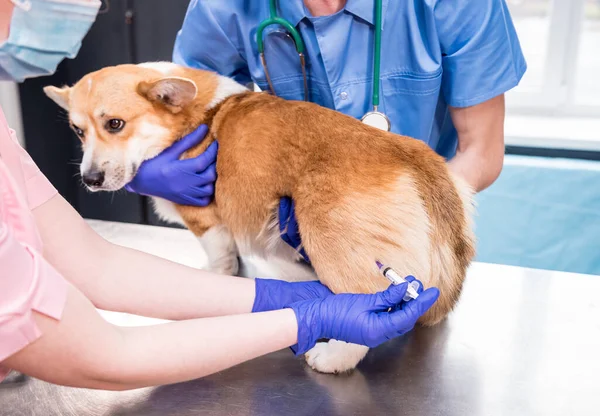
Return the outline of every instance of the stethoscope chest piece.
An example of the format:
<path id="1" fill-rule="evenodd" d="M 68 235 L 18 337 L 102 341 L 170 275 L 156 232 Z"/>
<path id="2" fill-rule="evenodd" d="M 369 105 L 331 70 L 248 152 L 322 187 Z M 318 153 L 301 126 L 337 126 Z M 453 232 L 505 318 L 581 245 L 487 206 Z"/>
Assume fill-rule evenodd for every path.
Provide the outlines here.
<path id="1" fill-rule="evenodd" d="M 378 111 L 372 111 L 367 113 L 362 117 L 361 121 L 365 124 L 379 129 L 385 131 L 391 131 L 391 123 L 386 115 Z"/>

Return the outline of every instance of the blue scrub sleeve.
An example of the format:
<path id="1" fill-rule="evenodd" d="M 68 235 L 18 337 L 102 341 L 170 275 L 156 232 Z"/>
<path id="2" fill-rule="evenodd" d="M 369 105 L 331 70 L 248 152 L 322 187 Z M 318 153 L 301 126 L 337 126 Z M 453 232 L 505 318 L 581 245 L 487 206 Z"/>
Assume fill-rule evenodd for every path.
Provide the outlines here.
<path id="1" fill-rule="evenodd" d="M 228 33 L 237 33 L 235 20 L 237 16 L 233 13 L 218 13 L 226 20 L 222 22 L 217 21 L 211 9 L 218 7 L 228 8 L 224 1 L 219 7 L 219 2 L 211 2 L 209 7 L 204 1 L 194 0 L 190 2 L 181 30 L 178 33 L 175 43 L 172 62 L 189 67 L 213 71 L 234 79 L 241 84 L 245 85 L 251 82 L 247 62 L 235 46 L 234 41 Z M 222 27 L 226 27 L 230 30 L 225 31 Z"/>
<path id="2" fill-rule="evenodd" d="M 466 107 L 482 103 L 511 89 L 519 83 L 526 69 L 526 64 L 508 8 L 504 0 L 456 0 L 452 1 L 438 1 L 435 10 L 435 22 L 441 46 L 443 74 L 442 81 L 442 89 L 446 102 L 452 107 Z"/>

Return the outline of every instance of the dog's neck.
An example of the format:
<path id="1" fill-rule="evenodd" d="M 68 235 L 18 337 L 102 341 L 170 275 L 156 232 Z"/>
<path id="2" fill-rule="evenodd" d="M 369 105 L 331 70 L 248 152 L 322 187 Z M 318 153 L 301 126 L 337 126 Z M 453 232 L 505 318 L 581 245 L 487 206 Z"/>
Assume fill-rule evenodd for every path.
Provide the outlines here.
<path id="1" fill-rule="evenodd" d="M 204 118 L 203 124 L 205 124 L 209 127 L 209 131 L 212 131 L 215 126 L 214 126 L 217 115 L 221 115 L 226 112 L 228 108 L 230 108 L 243 100 L 249 95 L 253 93 L 253 92 L 247 90 L 244 92 L 228 96 L 223 99 L 206 111 Z"/>
<path id="2" fill-rule="evenodd" d="M 217 86 L 212 99 L 205 108 L 209 110 L 216 106 L 222 102 L 227 98 L 235 95 L 250 91 L 249 89 L 243 86 L 237 82 L 230 78 L 219 75 L 217 77 Z"/>
<path id="3" fill-rule="evenodd" d="M 188 68 L 185 74 L 186 77 L 195 81 L 199 88 L 199 92 L 193 102 L 181 112 L 184 118 L 181 124 L 182 129 L 178 132 L 178 137 L 182 137 L 192 132 L 200 125 L 205 124 L 210 128 L 216 115 L 223 106 L 224 103 L 234 96 L 250 94 L 252 91 L 231 79 L 220 75 L 216 75 L 216 84 L 212 81 L 213 88 L 207 86 L 206 79 L 206 71 L 201 71 L 193 70 Z"/>
<path id="4" fill-rule="evenodd" d="M 209 101 L 205 96 L 197 96 L 187 113 L 185 126 L 186 132 L 183 134 L 187 134 L 196 129 L 199 125 L 204 124 L 208 125 L 210 131 L 215 117 L 223 108 L 226 102 L 230 102 L 232 98 L 252 94 L 252 91 L 233 80 L 223 76 L 217 75 L 217 85 Z"/>

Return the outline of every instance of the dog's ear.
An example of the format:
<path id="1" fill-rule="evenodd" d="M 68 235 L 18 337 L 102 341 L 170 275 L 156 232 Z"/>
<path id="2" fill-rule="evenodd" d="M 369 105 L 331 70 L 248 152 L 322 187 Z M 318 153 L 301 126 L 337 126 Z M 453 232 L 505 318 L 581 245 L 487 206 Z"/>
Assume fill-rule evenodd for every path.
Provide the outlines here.
<path id="1" fill-rule="evenodd" d="M 42 89 L 46 95 L 61 107 L 67 111 L 69 111 L 69 101 L 71 90 L 71 88 L 67 86 L 60 88 L 52 86 L 47 86 Z"/>
<path id="2" fill-rule="evenodd" d="M 167 77 L 151 82 L 142 81 L 138 85 L 137 92 L 148 99 L 148 100 L 162 104 L 174 113 L 181 111 L 186 105 L 193 101 L 197 94 L 197 88 L 195 83 L 190 79 L 178 77 Z"/>

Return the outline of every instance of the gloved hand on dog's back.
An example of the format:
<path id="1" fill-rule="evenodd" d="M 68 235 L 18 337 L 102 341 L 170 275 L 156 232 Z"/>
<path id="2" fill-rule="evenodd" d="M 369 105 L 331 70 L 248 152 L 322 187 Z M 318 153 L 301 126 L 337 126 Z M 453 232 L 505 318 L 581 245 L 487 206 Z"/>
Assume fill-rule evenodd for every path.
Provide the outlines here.
<path id="1" fill-rule="evenodd" d="M 204 139 L 208 130 L 207 125 L 202 125 L 193 132 L 187 135 L 153 158 L 145 161 L 141 164 L 133 180 L 125 186 L 126 190 L 143 195 L 163 198 L 180 205 L 207 206 L 213 200 L 216 178 L 216 163 L 218 143 L 214 142 L 201 154 L 194 158 L 182 160 L 180 158 L 183 153 L 197 145 Z"/>
<path id="2" fill-rule="evenodd" d="M 298 342 L 292 349 L 296 355 L 305 353 L 315 345 L 318 339 L 325 338 L 337 340 L 374 347 L 379 345 L 386 341 L 409 332 L 414 326 L 419 317 L 423 315 L 436 301 L 439 296 L 439 290 L 435 288 L 429 288 L 425 291 L 419 281 L 420 295 L 415 299 L 406 302 L 402 301 L 409 284 L 392 285 L 385 291 L 370 295 L 364 294 L 341 294 L 301 301 L 289 305 L 296 315 L 298 326 Z M 415 278 L 406 278 L 410 281 Z"/>

